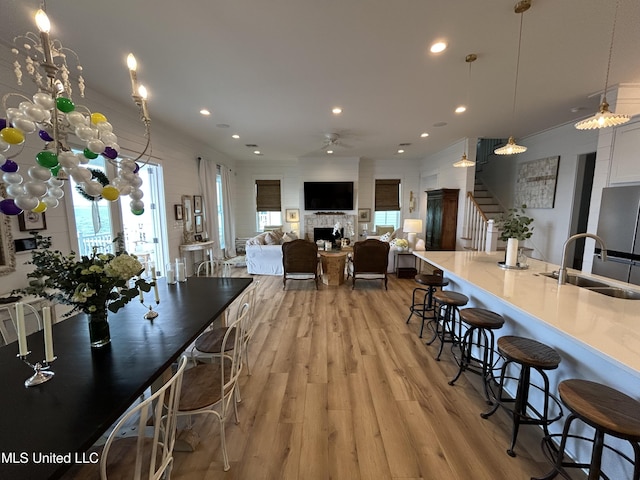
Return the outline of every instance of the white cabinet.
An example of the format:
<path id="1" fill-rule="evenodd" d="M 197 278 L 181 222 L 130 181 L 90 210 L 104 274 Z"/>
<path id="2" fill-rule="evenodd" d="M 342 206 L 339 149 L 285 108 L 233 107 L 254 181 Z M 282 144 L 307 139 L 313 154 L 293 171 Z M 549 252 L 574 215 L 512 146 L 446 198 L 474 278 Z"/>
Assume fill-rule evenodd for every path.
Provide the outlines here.
<path id="1" fill-rule="evenodd" d="M 611 163 L 610 184 L 640 182 L 640 122 L 633 123 L 616 128 L 613 140 L 613 150 Z"/>

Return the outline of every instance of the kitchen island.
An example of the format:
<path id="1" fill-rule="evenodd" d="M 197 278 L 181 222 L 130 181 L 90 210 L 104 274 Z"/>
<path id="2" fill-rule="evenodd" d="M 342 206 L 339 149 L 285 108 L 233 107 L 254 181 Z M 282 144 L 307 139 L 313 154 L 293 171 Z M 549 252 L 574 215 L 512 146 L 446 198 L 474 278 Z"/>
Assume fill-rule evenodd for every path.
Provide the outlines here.
<path id="1" fill-rule="evenodd" d="M 500 314 L 505 318 L 505 326 L 496 333 L 497 337 L 505 335 L 518 335 L 538 340 L 556 349 L 562 358 L 559 368 L 548 372 L 552 390 L 557 392 L 558 382 L 570 378 L 582 378 L 606 384 L 636 398 L 640 398 L 640 301 L 609 297 L 571 284 L 558 285 L 557 280 L 541 275 L 558 270 L 560 266 L 533 259 L 528 260 L 529 268 L 524 270 L 506 270 L 498 266 L 498 262 L 504 260 L 504 252 L 489 253 L 468 251 L 427 251 L 413 253 L 420 259 L 442 270 L 450 283 L 447 289 L 463 293 L 469 297 L 468 307 L 483 307 Z M 580 274 L 630 290 L 638 290 L 637 286 L 587 274 Z M 549 427 L 552 433 L 560 433 L 563 422 L 559 421 Z M 572 453 L 580 458 L 587 454 L 586 450 L 576 448 Z M 624 441 L 617 446 L 628 452 L 627 445 Z M 627 478 L 623 472 L 621 476 L 611 478 Z M 613 465 L 614 471 L 621 466 Z"/>

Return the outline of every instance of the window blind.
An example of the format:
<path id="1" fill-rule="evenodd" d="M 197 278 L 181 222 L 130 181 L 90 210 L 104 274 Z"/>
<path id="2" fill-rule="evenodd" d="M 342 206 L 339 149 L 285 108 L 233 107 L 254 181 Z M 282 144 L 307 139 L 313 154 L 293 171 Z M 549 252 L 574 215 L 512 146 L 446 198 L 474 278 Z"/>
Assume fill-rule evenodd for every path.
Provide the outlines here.
<path id="1" fill-rule="evenodd" d="M 395 211 L 400 210 L 400 179 L 375 179 L 375 211 Z"/>
<path id="2" fill-rule="evenodd" d="M 256 203 L 258 212 L 275 211 L 281 211 L 281 203 L 280 180 L 256 180 Z"/>

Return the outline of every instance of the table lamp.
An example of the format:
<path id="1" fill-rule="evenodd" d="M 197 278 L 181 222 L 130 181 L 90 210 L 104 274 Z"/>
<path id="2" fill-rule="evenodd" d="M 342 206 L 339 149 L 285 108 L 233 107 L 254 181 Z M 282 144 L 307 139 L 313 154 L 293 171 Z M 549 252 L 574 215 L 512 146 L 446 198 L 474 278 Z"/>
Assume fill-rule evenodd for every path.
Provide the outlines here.
<path id="1" fill-rule="evenodd" d="M 403 230 L 407 235 L 407 239 L 409 244 L 409 250 L 412 251 L 415 249 L 416 238 L 417 234 L 422 231 L 422 220 L 418 219 L 404 219 Z"/>

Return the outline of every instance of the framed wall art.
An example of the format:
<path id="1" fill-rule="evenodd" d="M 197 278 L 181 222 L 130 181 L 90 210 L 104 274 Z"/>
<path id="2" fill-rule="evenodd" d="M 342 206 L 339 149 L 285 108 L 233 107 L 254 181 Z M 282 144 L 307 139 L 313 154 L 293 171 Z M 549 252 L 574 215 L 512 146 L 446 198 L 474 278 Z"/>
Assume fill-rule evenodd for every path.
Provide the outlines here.
<path id="1" fill-rule="evenodd" d="M 299 209 L 286 209 L 285 212 L 286 222 L 291 223 L 296 223 L 300 221 L 299 218 Z"/>
<path id="2" fill-rule="evenodd" d="M 198 195 L 194 195 L 193 200 L 193 204 L 194 214 L 202 214 L 202 196 Z"/>
<path id="3" fill-rule="evenodd" d="M 557 184 L 557 175 L 560 156 L 554 156 L 541 159 L 525 162 L 519 165 L 515 191 L 515 205 L 525 205 L 529 208 L 554 208 L 556 188 Z"/>
<path id="4" fill-rule="evenodd" d="M 183 220 L 183 208 L 181 204 L 175 204 L 174 207 L 174 212 L 175 220 L 179 220 L 177 221 Z"/>
<path id="5" fill-rule="evenodd" d="M 361 208 L 363 209 L 358 209 L 358 221 L 363 223 L 366 222 L 370 222 L 371 218 L 371 210 L 368 208 Z"/>
<path id="6" fill-rule="evenodd" d="M 194 215 L 195 225 L 195 233 L 202 233 L 203 231 L 203 216 L 201 215 Z"/>
<path id="7" fill-rule="evenodd" d="M 38 213 L 29 211 L 20 213 L 18 217 L 20 231 L 25 231 L 46 230 L 46 220 L 44 212 Z"/>

